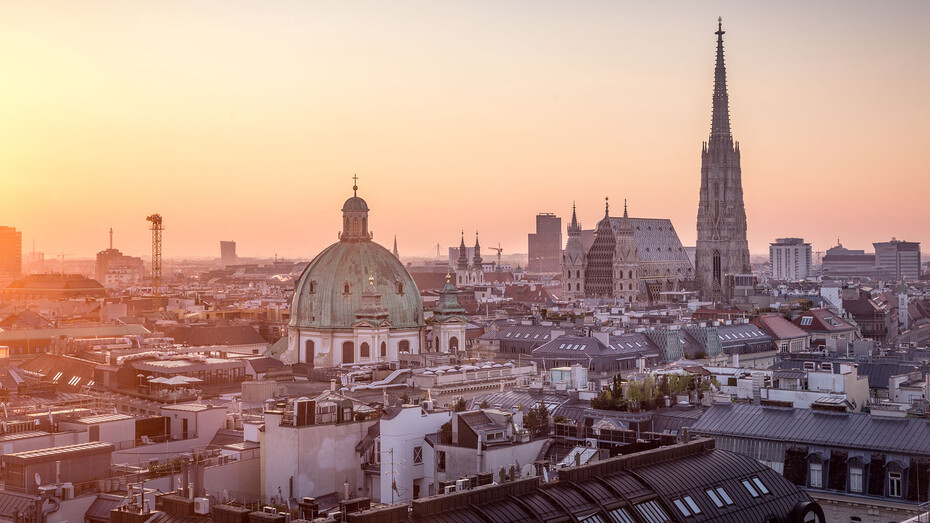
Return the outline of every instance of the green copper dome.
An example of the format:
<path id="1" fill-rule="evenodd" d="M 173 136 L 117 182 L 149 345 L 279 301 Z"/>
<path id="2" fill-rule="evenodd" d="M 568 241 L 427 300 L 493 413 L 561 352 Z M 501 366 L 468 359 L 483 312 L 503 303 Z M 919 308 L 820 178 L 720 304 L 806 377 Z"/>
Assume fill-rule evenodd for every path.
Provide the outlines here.
<path id="1" fill-rule="evenodd" d="M 375 289 L 381 295 L 380 305 L 388 314 L 387 320 L 396 328 L 416 328 L 424 326 L 422 301 L 415 283 L 400 261 L 385 248 L 371 241 L 340 241 L 327 248 L 315 257 L 301 275 L 293 297 L 290 327 L 324 329 L 350 329 L 358 320 L 366 318 L 362 294 L 369 288 L 369 277 L 373 278 Z"/>

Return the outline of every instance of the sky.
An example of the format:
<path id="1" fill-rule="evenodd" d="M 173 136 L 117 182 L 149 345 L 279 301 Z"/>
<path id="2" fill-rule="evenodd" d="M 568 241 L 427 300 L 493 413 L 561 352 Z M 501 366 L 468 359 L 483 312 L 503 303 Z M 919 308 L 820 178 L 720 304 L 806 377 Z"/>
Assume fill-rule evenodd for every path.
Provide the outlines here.
<path id="1" fill-rule="evenodd" d="M 567 225 L 573 201 L 586 229 L 602 217 L 607 196 L 616 215 L 626 197 L 632 217 L 671 218 L 685 246 L 695 244 L 701 145 L 709 135 L 717 18 L 723 16 L 732 131 L 740 144 L 750 252 L 762 254 L 776 237 L 805 237 L 818 252 L 836 244 L 870 250 L 871 243 L 895 237 L 930 245 L 930 63 L 930 2 L 840 2 L 404 1 L 165 1 L 0 2 L 0 223 L 21 229 L 25 249 L 87 257 L 107 246 L 108 228 L 115 230 L 115 247 L 133 255 L 149 255 L 148 214 L 164 216 L 164 256 L 219 256 L 219 240 L 237 240 L 239 256 L 311 257 L 338 238 L 342 202 L 351 195 L 353 173 L 370 208 L 374 239 L 389 248 L 396 234 L 402 256 L 428 256 L 480 231 L 482 246 L 501 245 L 505 255 L 524 252 L 538 212 L 556 212 Z"/>

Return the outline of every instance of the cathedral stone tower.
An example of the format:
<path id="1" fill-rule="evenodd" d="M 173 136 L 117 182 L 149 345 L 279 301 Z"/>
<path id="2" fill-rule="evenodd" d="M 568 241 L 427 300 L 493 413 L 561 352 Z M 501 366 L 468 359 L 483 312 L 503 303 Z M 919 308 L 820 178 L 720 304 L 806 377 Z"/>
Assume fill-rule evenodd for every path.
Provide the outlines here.
<path id="1" fill-rule="evenodd" d="M 638 273 L 639 261 L 638 251 L 634 237 L 634 228 L 628 216 L 626 202 L 624 202 L 624 213 L 617 228 L 616 237 L 615 253 L 613 259 L 613 274 L 614 296 L 620 301 L 626 303 L 632 303 L 638 299 L 639 291 L 639 277 Z"/>
<path id="2" fill-rule="evenodd" d="M 584 277 L 586 261 L 586 255 L 581 237 L 582 229 L 577 220 L 574 203 L 571 221 L 567 229 L 568 237 L 566 248 L 562 255 L 563 285 L 563 299 L 570 300 L 583 299 L 585 295 Z"/>
<path id="3" fill-rule="evenodd" d="M 749 253 L 746 233 L 747 227 L 741 180 L 740 155 L 739 144 L 731 137 L 724 58 L 722 21 L 718 19 L 717 47 L 711 130 L 709 141 L 703 144 L 700 198 L 697 221 L 697 236 L 695 262 L 695 278 L 697 288 L 705 299 L 715 301 L 727 301 L 732 296 L 731 275 L 750 273 Z"/>

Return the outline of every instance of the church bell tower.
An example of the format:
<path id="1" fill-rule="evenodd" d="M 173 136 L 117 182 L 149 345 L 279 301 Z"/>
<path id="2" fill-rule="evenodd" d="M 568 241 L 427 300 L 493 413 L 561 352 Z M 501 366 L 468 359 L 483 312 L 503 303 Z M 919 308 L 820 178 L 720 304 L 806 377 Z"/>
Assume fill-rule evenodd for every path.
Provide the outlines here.
<path id="1" fill-rule="evenodd" d="M 718 19 L 717 46 L 711 130 L 709 140 L 703 144 L 700 195 L 697 223 L 697 236 L 695 260 L 695 283 L 703 299 L 718 302 L 725 302 L 732 298 L 732 276 L 750 273 L 746 217 L 741 179 L 740 154 L 739 143 L 734 141 L 731 134 L 724 57 L 722 20 Z"/>

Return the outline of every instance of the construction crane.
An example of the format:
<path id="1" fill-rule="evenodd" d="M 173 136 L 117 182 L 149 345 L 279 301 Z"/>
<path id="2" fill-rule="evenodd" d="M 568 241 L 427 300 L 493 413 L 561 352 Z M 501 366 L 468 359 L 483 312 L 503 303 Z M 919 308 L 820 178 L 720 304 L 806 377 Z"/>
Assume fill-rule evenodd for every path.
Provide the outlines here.
<path id="1" fill-rule="evenodd" d="M 822 263 L 822 255 L 826 252 L 822 251 L 815 251 L 814 254 L 817 255 L 817 263 L 818 265 Z"/>
<path id="2" fill-rule="evenodd" d="M 162 267 L 162 230 L 163 232 L 162 217 L 158 214 L 152 214 L 145 219 L 151 223 L 152 239 L 152 284 L 155 297 L 160 297 L 161 293 Z"/>
<path id="3" fill-rule="evenodd" d="M 60 253 L 56 256 L 60 258 L 60 265 L 61 275 L 65 274 L 65 256 L 73 255 L 73 253 Z"/>
<path id="4" fill-rule="evenodd" d="M 499 271 L 501 270 L 501 254 L 503 249 L 501 248 L 500 243 L 499 243 L 497 247 L 490 247 L 491 250 L 493 250 L 497 251 L 497 265 L 496 270 Z"/>

